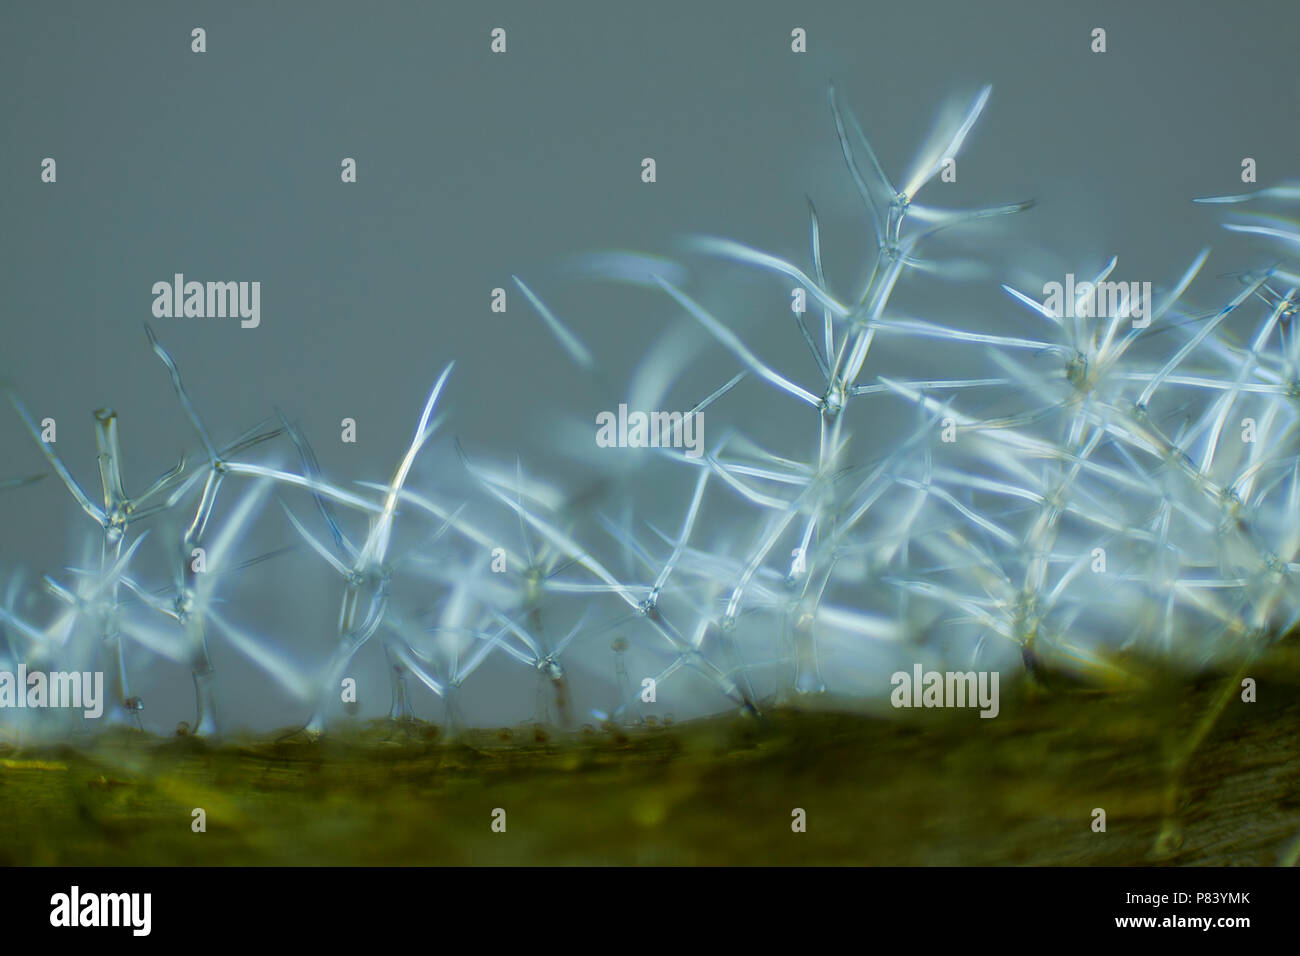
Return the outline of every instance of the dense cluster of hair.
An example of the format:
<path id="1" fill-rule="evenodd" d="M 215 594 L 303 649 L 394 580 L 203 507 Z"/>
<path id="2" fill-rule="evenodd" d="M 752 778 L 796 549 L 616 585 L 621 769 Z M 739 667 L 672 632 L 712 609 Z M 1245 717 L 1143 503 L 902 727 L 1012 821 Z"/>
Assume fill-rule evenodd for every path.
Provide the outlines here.
<path id="1" fill-rule="evenodd" d="M 208 432 L 168 350 L 147 333 L 202 448 L 133 497 L 125 490 L 115 414 L 95 413 L 101 495 L 81 488 L 16 394 L 8 396 L 54 472 L 95 527 L 84 559 L 30 587 L 0 589 L 0 670 L 105 671 L 115 720 L 139 719 L 131 671 L 155 657 L 188 666 L 195 685 L 198 734 L 218 730 L 215 643 L 261 667 L 301 707 L 305 731 L 321 734 L 340 707 L 340 688 L 364 645 L 382 645 L 389 667 L 393 718 L 419 713 L 454 726 L 484 661 L 502 659 L 537 674 L 537 720 L 565 726 L 595 716 L 629 723 L 647 715 L 642 689 L 679 690 L 682 711 L 756 710 L 823 692 L 861 701 L 888 697 L 890 672 L 919 663 L 1110 685 L 1127 680 L 1125 661 L 1140 657 L 1191 670 L 1253 655 L 1294 629 L 1300 609 L 1300 440 L 1300 339 L 1296 325 L 1298 278 L 1279 263 L 1242 276 L 1239 295 L 1206 313 L 1184 304 L 1207 252 L 1149 303 L 1121 299 L 1099 316 L 1006 285 L 1006 310 L 1020 335 L 909 317 L 890 307 L 898 284 L 977 267 L 922 258 L 936 232 L 965 237 L 1031 203 L 951 211 L 915 201 L 959 151 L 987 101 L 988 89 L 940 130 L 900 185 L 890 178 L 832 87 L 829 101 L 840 148 L 875 235 L 867 282 L 849 297 L 834 291 L 824 271 L 818 215 L 810 203 L 811 254 L 805 267 L 724 238 L 693 240 L 704 261 L 731 260 L 768 273 L 807 299 L 791 323 L 821 375 L 806 384 L 766 364 L 729 324 L 682 288 L 679 270 L 652 257 L 606 256 L 607 276 L 662 290 L 711 337 L 733 366 L 691 412 L 710 415 L 707 448 L 697 456 L 672 447 L 604 450 L 612 497 L 592 505 L 524 472 L 446 444 L 435 468 L 415 467 L 456 390 L 450 363 L 436 376 L 406 452 L 387 480 L 343 488 L 321 472 L 304 429 L 277 414 L 224 444 Z M 229 573 L 275 556 L 246 550 L 250 527 L 278 521 L 287 544 L 313 551 L 339 597 L 338 623 L 309 662 L 285 654 L 271 635 L 219 596 Z M 718 426 L 742 388 L 770 387 L 800 408 L 807 430 L 779 438 Z M 690 474 L 692 493 L 669 513 L 642 514 L 637 482 L 657 482 L 662 467 Z M 598 376 L 601 363 L 526 284 L 514 281 L 578 366 Z M 911 410 L 900 434 L 886 444 L 848 441 L 886 398 Z M 651 353 L 638 376 L 651 407 L 690 356 L 668 348 Z M 1240 215 L 1228 228 L 1275 240 L 1283 256 L 1300 244 L 1300 228 L 1274 215 Z M 80 715 L 0 710 L 3 728 L 66 733 L 80 725 Z M 1254 204 L 1300 200 L 1300 187 L 1285 186 L 1202 202 Z M 170 581 L 143 578 L 138 559 L 150 549 L 170 564 Z M 863 372 L 872 369 L 979 368 L 963 378 Z M 582 663 L 601 678 L 577 701 L 567 675 Z M 20 508 L 26 477 L 7 477 L 0 507 Z M 1086 278 L 1105 283 L 1114 260 Z"/>

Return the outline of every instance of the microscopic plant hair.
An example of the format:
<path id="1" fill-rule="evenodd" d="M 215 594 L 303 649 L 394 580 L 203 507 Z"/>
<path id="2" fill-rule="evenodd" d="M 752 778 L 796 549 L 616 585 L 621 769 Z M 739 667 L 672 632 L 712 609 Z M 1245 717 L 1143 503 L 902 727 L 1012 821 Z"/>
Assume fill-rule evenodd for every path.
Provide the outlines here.
<path id="1" fill-rule="evenodd" d="M 843 288 L 827 270 L 827 232 L 813 196 L 797 228 L 808 248 L 797 260 L 722 234 L 686 236 L 679 261 L 650 252 L 606 251 L 569 260 L 571 278 L 616 283 L 656 300 L 683 324 L 646 352 L 626 383 L 548 299 L 547 285 L 511 273 L 513 286 L 580 379 L 608 404 L 583 421 L 552 420 L 556 456 L 579 461 L 599 494 L 566 487 L 547 477 L 561 462 L 482 445 L 457 429 L 457 403 L 473 400 L 450 355 L 429 356 L 425 398 L 401 455 L 352 485 L 334 480 L 315 453 L 331 426 L 314 411 L 293 422 L 277 406 L 243 432 L 223 434 L 202 416 L 222 397 L 189 393 L 181 370 L 194 356 L 173 354 L 151 325 L 144 337 L 189 428 L 168 440 L 170 468 L 137 488 L 112 408 L 91 416 L 99 486 L 80 484 L 18 392 L 4 386 L 12 410 L 44 461 L 44 473 L 11 449 L 0 482 L 0 508 L 22 508 L 35 483 L 52 471 L 80 512 L 81 549 L 60 569 L 14 569 L 0 589 L 0 668 L 106 670 L 112 722 L 142 726 L 147 713 L 132 687 L 137 673 L 156 667 L 188 669 L 195 701 L 192 734 L 225 732 L 221 659 L 243 658 L 302 715 L 294 732 L 316 739 L 346 717 L 357 658 L 378 644 L 388 673 L 388 717 L 441 720 L 453 734 L 468 729 L 467 704 L 491 706 L 489 671 L 522 680 L 535 722 L 570 730 L 587 720 L 635 723 L 666 699 L 682 713 L 747 712 L 824 699 L 871 708 L 890 696 L 890 673 L 917 660 L 999 671 L 1005 679 L 1048 688 L 1060 677 L 1104 688 L 1131 686 L 1139 658 L 1191 673 L 1253 657 L 1292 636 L 1300 614 L 1300 346 L 1296 325 L 1300 231 L 1287 213 L 1300 197 L 1295 183 L 1195 201 L 1228 217 L 1224 229 L 1267 245 L 1268 257 L 1240 272 L 1228 301 L 1202 301 L 1210 249 L 1189 250 L 1186 269 L 1164 281 L 1128 278 L 1118 258 L 1078 262 L 1068 276 L 1004 277 L 982 255 L 1034 201 L 1002 197 L 972 209 L 934 205 L 955 157 L 978 146 L 979 120 L 997 104 L 990 85 L 940 114 L 908 170 L 886 170 L 840 87 L 829 86 L 827 140 L 856 196 L 861 287 Z M 334 626 L 293 651 L 240 600 L 240 577 L 255 576 L 307 594 L 302 575 L 337 608 Z M 716 293 L 713 274 L 725 265 L 751 279 L 762 321 L 782 323 L 789 351 L 772 360 L 739 319 L 744 306 Z M 989 315 L 965 307 L 918 315 L 908 292 L 974 286 L 999 296 Z M 89 721 L 62 713 L 4 711 L 0 720 L 27 736 L 78 734 Z M 607 447 L 593 437 L 618 407 L 625 431 Z M 797 428 L 752 430 L 783 402 Z M 704 364 L 713 380 L 683 398 L 686 373 Z M 675 423 L 653 441 L 637 430 L 639 421 Z M 704 430 L 697 449 L 681 442 L 686 423 Z"/>

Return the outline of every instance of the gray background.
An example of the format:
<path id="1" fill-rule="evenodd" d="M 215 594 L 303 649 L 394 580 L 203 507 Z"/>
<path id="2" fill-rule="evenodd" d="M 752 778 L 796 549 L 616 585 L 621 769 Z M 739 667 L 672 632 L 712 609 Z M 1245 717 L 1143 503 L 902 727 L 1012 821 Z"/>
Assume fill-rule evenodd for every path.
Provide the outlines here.
<path id="1" fill-rule="evenodd" d="M 993 97 L 960 159 L 958 184 L 930 187 L 923 199 L 961 206 L 1035 197 L 1040 205 L 983 250 L 1006 280 L 1047 260 L 1084 274 L 1118 253 L 1123 277 L 1170 282 L 1205 243 L 1216 247 L 1207 275 L 1257 264 L 1191 196 L 1240 191 L 1240 158 L 1255 157 L 1262 186 L 1297 174 L 1296 3 L 649 2 L 645 3 L 6 3 L 0 15 L 0 71 L 5 139 L 0 161 L 1 368 L 37 416 L 58 419 L 60 453 L 86 488 L 96 487 L 91 409 L 110 403 L 120 414 L 129 489 L 139 489 L 195 443 L 144 335 L 155 281 L 172 278 L 261 280 L 262 327 L 243 331 L 234 320 L 154 319 L 212 432 L 228 439 L 280 406 L 303 423 L 331 477 L 385 480 L 401 452 L 431 381 L 451 357 L 459 362 L 447 396 L 448 434 L 506 461 L 519 449 L 532 469 L 562 481 L 579 472 L 551 439 L 558 415 L 591 416 L 626 396 L 594 394 L 508 282 L 523 275 L 599 357 L 610 381 L 624 382 L 647 347 L 681 318 L 660 293 L 568 279 L 562 267 L 570 254 L 617 247 L 666 254 L 682 233 L 713 232 L 807 263 L 804 192 L 819 203 L 830 281 L 844 296 L 859 284 L 871 236 L 840 158 L 826 103 L 826 82 L 836 79 L 888 170 L 901 177 L 944 100 L 993 83 Z M 0 572 L 58 570 L 89 525 L 53 479 L 0 497 Z M 811 386 L 814 369 L 785 324 L 735 310 L 724 318 L 749 327 L 756 349 Z M 326 632 L 336 610 L 336 589 L 304 555 L 300 601 L 262 620 L 287 634 L 315 628 L 302 609 L 319 605 Z M 0 408 L 0 479 L 41 470 L 39 453 L 8 408 Z M 684 407 L 734 372 L 735 360 L 711 345 L 673 393 Z M 792 412 L 753 383 L 727 419 L 777 432 Z M 187 679 L 175 694 L 160 684 L 152 713 L 163 726 L 191 710 Z M 960 308 L 979 314 L 1007 309 L 994 281 L 961 291 Z M 251 723 L 294 719 L 254 689 L 239 712 Z M 734 293 L 739 303 L 763 295 L 768 316 L 782 314 L 784 291 L 758 281 Z M 360 422 L 360 444 L 339 444 L 337 422 L 346 415 Z M 489 312 L 489 289 L 510 288 L 510 312 Z M 489 54 L 489 30 L 508 29 L 509 53 Z M 359 183 L 339 183 L 341 157 L 358 159 Z M 1091 27 L 1107 28 L 1109 52 L 1089 53 Z M 808 54 L 789 52 L 791 27 L 808 30 Z M 191 27 L 207 28 L 208 53 L 190 53 Z M 39 182 L 42 157 L 58 160 L 58 184 Z M 641 184 L 639 163 L 655 156 L 659 183 Z M 460 468 L 443 450 L 426 468 Z M 724 268 L 716 282 L 741 283 Z"/>

